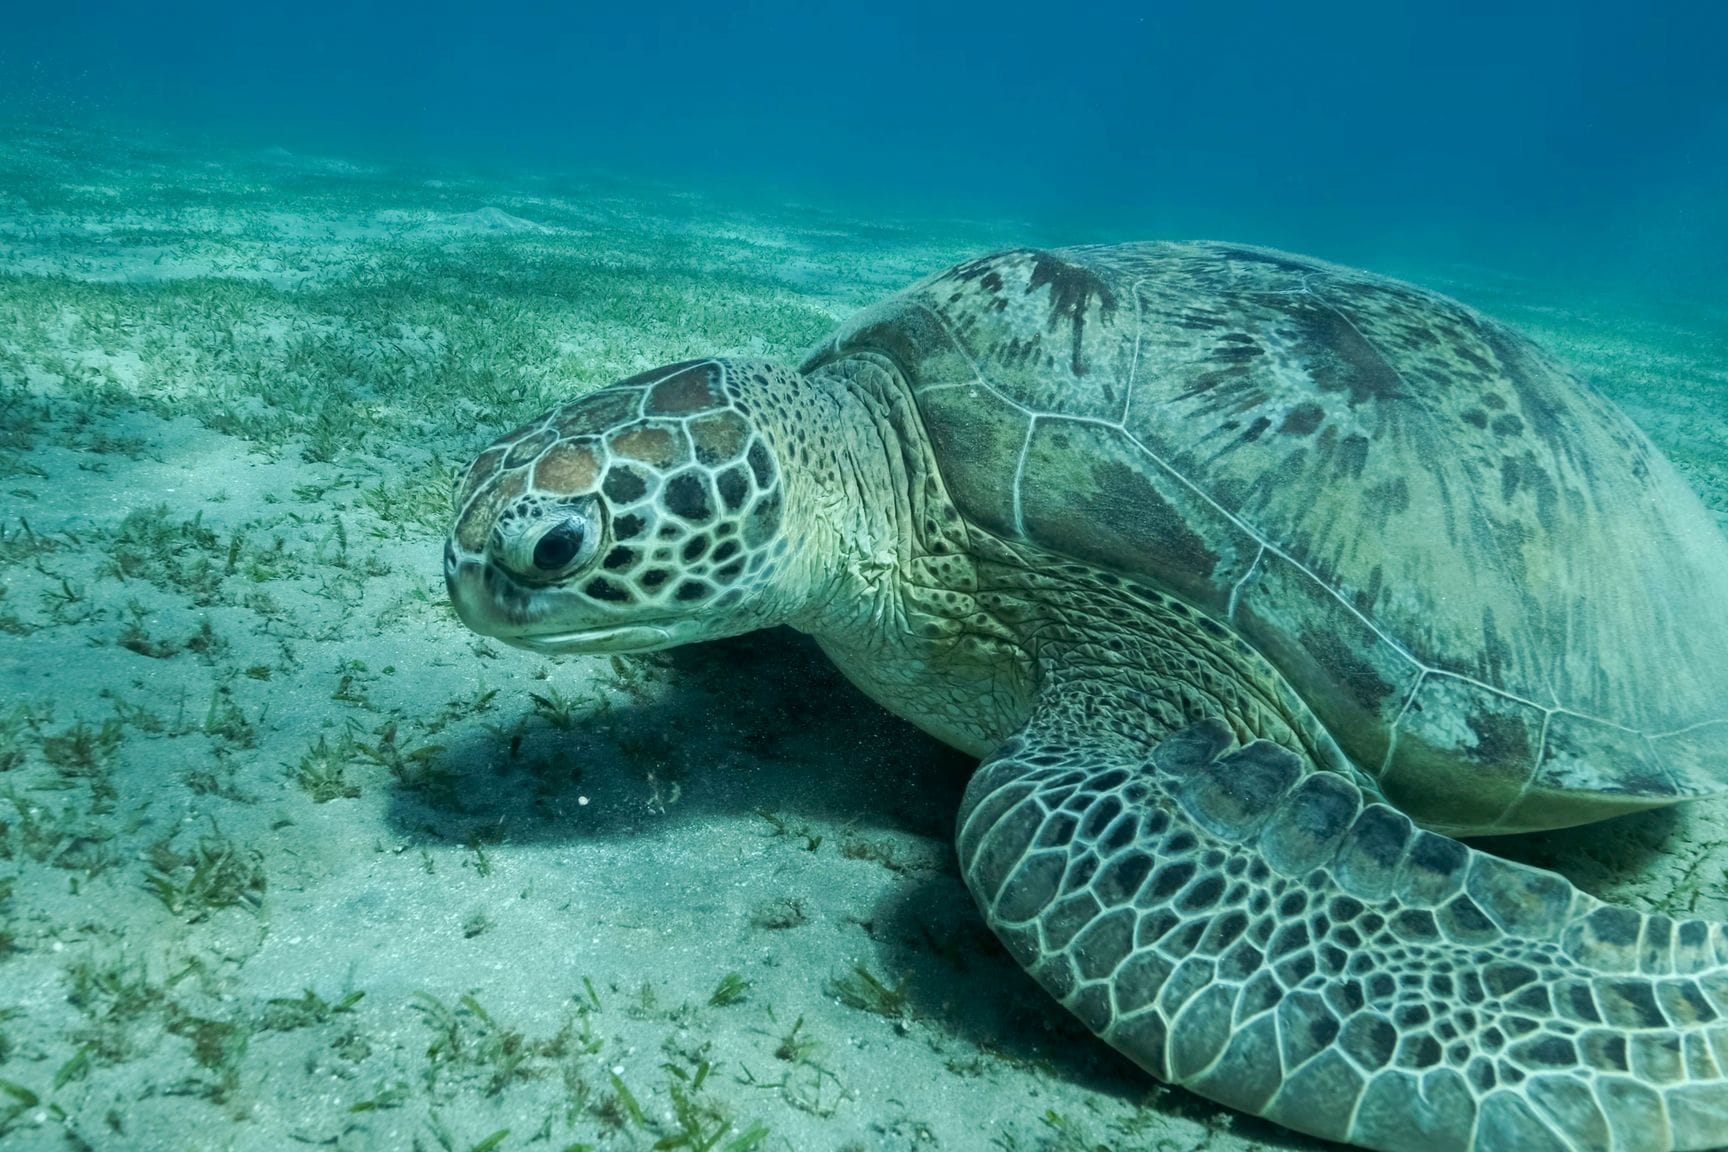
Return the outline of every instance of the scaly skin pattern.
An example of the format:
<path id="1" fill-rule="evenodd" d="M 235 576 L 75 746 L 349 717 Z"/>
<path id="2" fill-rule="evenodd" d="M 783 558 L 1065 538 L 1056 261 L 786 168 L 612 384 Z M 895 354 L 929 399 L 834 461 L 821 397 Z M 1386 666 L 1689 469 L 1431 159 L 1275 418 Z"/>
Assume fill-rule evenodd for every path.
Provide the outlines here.
<path id="1" fill-rule="evenodd" d="M 1100 738 L 1088 715 L 1112 704 L 1113 688 L 1077 682 L 1053 698 L 971 781 L 960 826 L 961 865 L 986 917 L 1021 964 L 1095 1032 L 1157 1077 L 1304 1132 L 1388 1152 L 1657 1152 L 1718 1147 L 1728 1135 L 1728 940 L 1721 925 L 1648 916 L 1601 904 L 1555 875 L 1494 858 L 1413 826 L 1405 816 L 1267 740 L 1237 746 L 1220 720 L 1201 721 L 1148 751 L 1142 741 Z"/>
<path id="2" fill-rule="evenodd" d="M 1677 1152 L 1728 1144 L 1728 935 L 1721 925 L 1648 916 L 1602 904 L 1555 875 L 1498 860 L 1416 824 L 1383 801 L 1374 769 L 1287 670 L 1289 658 L 1235 625 L 1271 545 L 1249 543 L 1224 598 L 1088 554 L 1083 520 L 1052 530 L 981 524 L 947 483 L 954 466 L 968 472 L 974 502 L 990 464 L 931 433 L 899 328 L 870 343 L 815 358 L 804 373 L 747 359 L 695 361 L 646 373 L 549 413 L 487 448 L 459 483 L 444 568 L 456 610 L 477 631 L 538 652 L 638 652 L 786 623 L 812 633 L 852 680 L 890 709 L 983 759 L 959 814 L 960 865 L 986 919 L 1038 981 L 1098 1034 L 1156 1076 L 1293 1128 L 1387 1152 Z M 1046 261 L 1032 266 L 1068 318 L 1085 313 L 1088 283 Z M 1123 519 L 1132 508 L 1110 504 L 1124 456 L 1084 488 L 1090 512 Z M 1034 458 L 997 494 L 1025 512 L 1058 493 L 1028 486 Z M 951 435 L 968 384 L 939 383 Z M 1061 363 L 1085 366 L 1084 334 L 1076 320 Z M 1612 763 L 1596 763 L 1586 785 L 1599 798 Z M 1085 438 L 1071 435 L 1054 446 L 1078 452 Z"/>
<path id="3" fill-rule="evenodd" d="M 1027 723 L 987 759 L 969 785 L 958 826 L 961 868 L 989 924 L 1040 983 L 1095 1032 L 1159 1078 L 1304 1132 L 1388 1152 L 1666 1152 L 1717 1147 L 1728 1137 L 1728 941 L 1723 925 L 1643 915 L 1601 903 L 1554 874 L 1500 860 L 1416 825 L 1339 773 L 1316 769 L 1297 724 L 1281 723 L 1275 672 L 1180 601 L 1057 561 L 1067 593 L 1059 612 L 1036 612 L 1042 578 L 1001 567 L 999 602 L 1014 604 L 1040 668 L 1035 708 Z"/>

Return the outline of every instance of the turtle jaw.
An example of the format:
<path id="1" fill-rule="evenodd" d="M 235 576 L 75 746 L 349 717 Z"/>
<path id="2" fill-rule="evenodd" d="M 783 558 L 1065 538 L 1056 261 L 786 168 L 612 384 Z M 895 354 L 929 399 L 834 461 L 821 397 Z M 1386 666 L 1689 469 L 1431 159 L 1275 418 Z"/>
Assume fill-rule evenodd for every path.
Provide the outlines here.
<path id="1" fill-rule="evenodd" d="M 504 642 L 529 651 L 548 655 L 611 654 L 647 652 L 684 643 L 674 623 L 663 625 L 626 625 L 571 631 L 497 636 Z"/>
<path id="2" fill-rule="evenodd" d="M 570 590 L 553 585 L 540 588 L 525 586 L 483 561 L 461 559 L 448 544 L 444 561 L 448 596 L 460 619 L 472 631 L 539 654 L 625 653 L 650 651 L 696 640 L 694 620 L 681 618 L 626 622 L 604 622 L 589 620 L 571 627 L 572 608 L 584 607 L 586 603 Z"/>

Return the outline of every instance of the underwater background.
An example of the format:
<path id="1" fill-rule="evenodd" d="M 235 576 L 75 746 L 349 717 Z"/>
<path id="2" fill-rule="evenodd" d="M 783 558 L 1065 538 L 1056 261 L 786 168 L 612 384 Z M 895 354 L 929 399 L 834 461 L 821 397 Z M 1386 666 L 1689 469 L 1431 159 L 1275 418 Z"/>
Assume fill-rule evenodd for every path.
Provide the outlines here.
<path id="1" fill-rule="evenodd" d="M 800 637 L 781 632 L 649 657 L 545 659 L 467 634 L 445 602 L 439 558 L 452 479 L 482 445 L 543 409 L 653 365 L 709 353 L 794 357 L 854 309 L 957 260 L 1009 245 L 1206 237 L 1271 245 L 1414 280 L 1507 320 L 1558 352 L 1633 416 L 1728 525 L 1728 7 L 1715 4 L 721 4 L 71 3 L 11 7 L 0 27 L 0 1148 L 10 1149 L 786 1149 L 1215 1150 L 1323 1146 L 1146 1080 L 1042 995 L 990 938 L 959 880 L 948 839 L 969 764 L 864 701 Z M 1637 908 L 1728 919 L 1728 803 L 1717 801 L 1494 846 Z"/>
<path id="2" fill-rule="evenodd" d="M 772 0 L 725 4 L 182 2 L 148 5 L 76 1 L 17 7 L 0 44 L 0 91 L 10 112 L 127 123 L 383 162 L 410 160 L 533 172 L 600 170 L 748 199 L 799 194 L 868 211 L 888 206 L 1025 221 L 1067 238 L 1224 235 L 1344 258 L 1474 258 L 1523 273 L 1714 288 L 1728 259 L 1722 220 L 1728 189 L 1728 84 L 1720 58 L 1728 10 L 1702 0 L 1654 5 L 1472 0 L 1454 4 L 1106 3 L 1088 5 L 883 2 L 828 5 Z"/>

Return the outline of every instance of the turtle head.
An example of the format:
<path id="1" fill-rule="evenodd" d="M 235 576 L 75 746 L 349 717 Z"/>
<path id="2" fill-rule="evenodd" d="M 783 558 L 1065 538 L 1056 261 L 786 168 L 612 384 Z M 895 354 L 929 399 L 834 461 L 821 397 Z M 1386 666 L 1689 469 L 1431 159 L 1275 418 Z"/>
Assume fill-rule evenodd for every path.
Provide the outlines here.
<path id="1" fill-rule="evenodd" d="M 788 531 L 788 493 L 778 457 L 784 437 L 767 427 L 777 395 L 797 389 L 804 381 L 791 371 L 758 361 L 704 359 L 653 370 L 586 396 L 505 435 L 482 452 L 457 483 L 454 524 L 444 550 L 448 592 L 461 619 L 476 631 L 534 651 L 575 653 L 642 651 L 737 634 L 783 622 L 797 610 L 802 585 L 796 534 Z"/>

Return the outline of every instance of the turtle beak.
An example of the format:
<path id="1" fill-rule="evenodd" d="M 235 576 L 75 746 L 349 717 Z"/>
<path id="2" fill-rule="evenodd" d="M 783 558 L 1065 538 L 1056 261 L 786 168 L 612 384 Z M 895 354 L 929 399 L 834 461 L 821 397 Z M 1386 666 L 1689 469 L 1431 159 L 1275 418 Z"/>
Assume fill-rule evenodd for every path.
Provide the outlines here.
<path id="1" fill-rule="evenodd" d="M 526 650 L 544 654 L 582 654 L 647 652 L 672 646 L 683 642 L 670 628 L 648 625 L 633 625 L 601 628 L 557 634 L 542 634 L 499 637 L 507 643 Z"/>
<path id="2" fill-rule="evenodd" d="M 482 635 L 495 635 L 498 623 L 494 613 L 489 610 L 492 602 L 484 588 L 484 566 L 476 561 L 460 558 L 451 542 L 446 540 L 444 551 L 444 572 L 448 597 L 460 620 L 470 629 Z"/>
<path id="3" fill-rule="evenodd" d="M 456 556 L 447 546 L 445 565 L 447 592 L 461 622 L 476 633 L 512 642 L 517 635 L 534 630 L 548 616 L 549 598 L 559 592 L 553 588 L 534 588 L 519 583 L 490 563 Z"/>
<path id="4" fill-rule="evenodd" d="M 525 587 L 486 562 L 461 558 L 451 544 L 445 544 L 444 569 L 448 596 L 460 620 L 471 630 L 519 648 L 546 655 L 559 654 L 614 653 L 650 651 L 690 641 L 688 621 L 639 624 L 601 624 L 585 629 L 548 630 L 546 620 L 557 618 L 558 599 L 570 593 L 556 587 Z"/>

